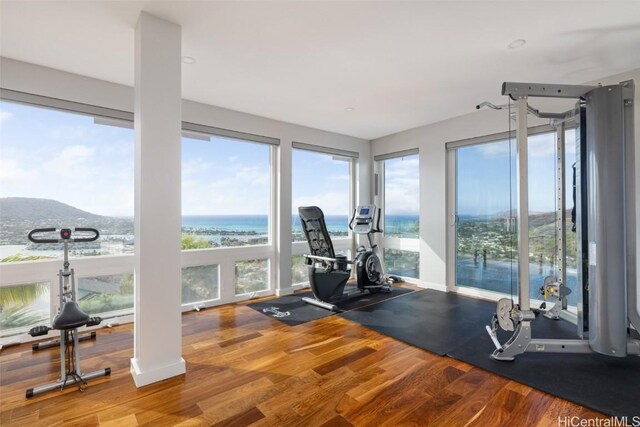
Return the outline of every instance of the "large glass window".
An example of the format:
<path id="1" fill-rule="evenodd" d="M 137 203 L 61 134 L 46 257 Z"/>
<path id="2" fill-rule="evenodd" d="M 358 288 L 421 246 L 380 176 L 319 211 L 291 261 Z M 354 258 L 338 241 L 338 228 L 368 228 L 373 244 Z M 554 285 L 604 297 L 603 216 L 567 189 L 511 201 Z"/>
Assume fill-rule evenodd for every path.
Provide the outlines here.
<path id="1" fill-rule="evenodd" d="M 384 237 L 411 238 L 418 238 L 419 232 L 419 159 L 417 154 L 384 160 Z"/>
<path id="2" fill-rule="evenodd" d="M 516 160 L 515 140 L 501 140 L 456 149 L 456 279 L 458 285 L 475 287 L 514 295 L 517 291 L 518 250 L 517 235 Z M 530 242 L 529 249 L 531 298 L 540 298 L 539 292 L 545 277 L 558 275 L 557 247 L 558 237 L 556 218 L 558 207 L 557 190 L 556 136 L 553 132 L 529 136 L 529 228 Z M 575 161 L 575 130 L 568 130 L 565 134 L 565 184 L 567 225 L 566 229 L 567 285 L 574 291 L 576 283 L 576 245 L 575 234 L 571 230 L 572 165 Z M 574 303 L 574 292 L 568 298 L 570 304 Z"/>
<path id="3" fill-rule="evenodd" d="M 182 143 L 182 250 L 267 244 L 269 240 L 269 218 L 271 194 L 270 157 L 271 145 L 257 143 L 236 139 L 213 136 L 200 139 L 184 137 Z"/>
<path id="4" fill-rule="evenodd" d="M 383 178 L 381 182 L 381 196 L 376 200 L 382 204 L 383 224 L 382 254 L 386 273 L 407 278 L 419 279 L 419 249 L 418 245 L 419 229 L 419 156 L 417 152 L 395 157 L 379 159 L 377 164 L 378 172 Z"/>
<path id="5" fill-rule="evenodd" d="M 300 223 L 298 212 L 299 206 L 317 206 L 321 208 L 325 216 L 328 231 L 332 239 L 349 237 L 348 223 L 351 213 L 351 164 L 354 159 L 319 152 L 300 149 L 293 149 L 292 160 L 292 224 L 293 241 L 306 241 Z"/>
<path id="6" fill-rule="evenodd" d="M 132 129 L 102 124 L 104 120 L 84 115 L 10 102 L 2 100 L 0 104 L 1 137 L 0 154 L 0 258 L 3 262 L 31 260 L 37 257 L 59 257 L 63 253 L 57 245 L 35 245 L 27 241 L 27 234 L 32 228 L 53 227 L 94 227 L 101 232 L 100 241 L 73 245 L 71 256 L 86 256 L 133 253 L 134 186 L 133 181 L 134 137 Z"/>

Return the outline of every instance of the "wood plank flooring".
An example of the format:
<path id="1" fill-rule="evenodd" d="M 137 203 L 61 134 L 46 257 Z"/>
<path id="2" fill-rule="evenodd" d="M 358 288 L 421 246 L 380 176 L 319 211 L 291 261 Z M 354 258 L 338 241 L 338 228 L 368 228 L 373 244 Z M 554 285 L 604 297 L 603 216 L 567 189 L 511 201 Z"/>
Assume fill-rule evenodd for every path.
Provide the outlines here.
<path id="1" fill-rule="evenodd" d="M 332 316 L 294 327 L 287 326 L 238 303 L 183 315 L 183 356 L 187 364 L 186 375 L 137 389 L 129 372 L 130 359 L 133 354 L 133 333 L 131 324 L 99 330 L 97 340 L 80 344 L 84 372 L 111 366 L 112 376 L 90 381 L 84 393 L 69 385 L 63 392 L 55 390 L 27 400 L 24 395 L 27 388 L 57 380 L 59 352 L 53 349 L 32 353 L 30 344 L 6 349 L 0 354 L 0 426 L 11 426 L 287 426 L 558 426 L 558 417 L 606 418 L 600 414 L 466 364 L 412 347 L 336 316 Z M 162 331 L 157 331 L 157 339 L 162 340 Z"/>

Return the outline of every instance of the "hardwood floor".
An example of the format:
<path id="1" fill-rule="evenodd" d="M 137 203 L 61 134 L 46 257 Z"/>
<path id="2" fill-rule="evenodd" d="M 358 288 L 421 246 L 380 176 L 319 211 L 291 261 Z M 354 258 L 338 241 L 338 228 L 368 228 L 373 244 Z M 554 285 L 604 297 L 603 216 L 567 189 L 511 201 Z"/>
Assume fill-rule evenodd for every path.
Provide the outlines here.
<path id="1" fill-rule="evenodd" d="M 6 349 L 0 354 L 0 425 L 5 426 L 163 426 L 167 425 L 188 426 L 210 425 L 221 426 L 369 426 L 466 426 L 558 426 L 558 417 L 605 418 L 597 413 L 455 360 L 435 355 L 379 334 L 335 315 L 294 327 L 287 326 L 240 303 L 183 315 L 183 356 L 187 364 L 186 375 L 137 389 L 128 370 L 133 351 L 133 333 L 131 324 L 100 330 L 96 341 L 80 343 L 84 372 L 107 367 L 113 368 L 111 376 L 90 381 L 84 393 L 69 385 L 63 392 L 55 390 L 26 400 L 24 395 L 27 388 L 57 380 L 59 352 L 53 349 L 32 353 L 30 344 Z M 162 331 L 157 331 L 157 339 L 162 340 Z"/>

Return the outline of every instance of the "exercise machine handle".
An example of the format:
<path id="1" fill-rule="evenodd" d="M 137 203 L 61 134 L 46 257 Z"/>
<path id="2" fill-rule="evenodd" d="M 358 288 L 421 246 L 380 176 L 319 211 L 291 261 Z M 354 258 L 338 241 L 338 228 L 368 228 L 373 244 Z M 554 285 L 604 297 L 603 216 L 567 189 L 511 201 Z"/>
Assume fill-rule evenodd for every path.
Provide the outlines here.
<path id="1" fill-rule="evenodd" d="M 378 211 L 376 229 L 373 231 L 377 232 L 382 233 L 383 231 L 380 227 L 381 211 L 381 208 L 377 208 Z"/>
<path id="2" fill-rule="evenodd" d="M 98 230 L 94 228 L 81 228 L 79 227 L 74 229 L 74 231 L 79 232 L 89 232 L 94 233 L 94 235 L 89 237 L 84 237 L 72 239 L 75 242 L 91 242 L 95 241 L 99 238 L 100 234 Z"/>
<path id="3" fill-rule="evenodd" d="M 37 238 L 36 235 L 43 233 L 49 233 L 59 231 L 55 228 L 42 228 L 31 230 L 28 234 L 28 238 L 31 242 L 39 244 L 69 242 L 91 242 L 95 241 L 99 238 L 100 234 L 98 230 L 94 228 L 87 228 L 79 227 L 74 229 L 74 232 L 86 232 L 93 233 L 93 236 L 75 238 L 71 238 L 71 229 L 60 229 L 60 239 L 44 238 Z"/>
<path id="4" fill-rule="evenodd" d="M 352 216 L 349 222 L 348 227 L 351 231 L 353 231 L 353 227 L 352 224 L 356 216 L 357 209 L 356 208 L 353 212 Z"/>
<path id="5" fill-rule="evenodd" d="M 58 239 L 39 239 L 33 236 L 36 234 L 45 233 L 55 232 L 57 228 L 39 228 L 41 229 L 37 229 L 31 230 L 28 234 L 28 238 L 31 242 L 36 243 L 58 243 Z"/>

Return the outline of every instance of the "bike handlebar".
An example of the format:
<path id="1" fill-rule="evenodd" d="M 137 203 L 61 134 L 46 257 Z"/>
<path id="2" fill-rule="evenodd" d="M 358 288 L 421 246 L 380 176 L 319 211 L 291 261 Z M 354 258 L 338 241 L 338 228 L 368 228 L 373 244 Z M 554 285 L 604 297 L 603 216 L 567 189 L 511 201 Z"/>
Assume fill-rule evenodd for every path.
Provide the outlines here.
<path id="1" fill-rule="evenodd" d="M 35 229 L 30 231 L 28 235 L 28 239 L 32 242 L 37 243 L 56 243 L 59 241 L 56 239 L 37 239 L 33 236 L 36 234 L 43 233 L 54 232 L 57 230 L 54 228 L 42 228 L 40 229 Z"/>
<path id="2" fill-rule="evenodd" d="M 79 232 L 89 232 L 94 233 L 94 236 L 74 239 L 75 242 L 90 242 L 95 241 L 99 238 L 100 234 L 98 230 L 93 228 L 82 228 L 78 227 L 74 229 L 74 231 Z"/>
<path id="3" fill-rule="evenodd" d="M 42 228 L 31 230 L 28 235 L 28 239 L 32 242 L 41 244 L 48 243 L 75 242 L 90 242 L 95 241 L 99 238 L 100 234 L 98 230 L 94 228 L 85 228 L 79 227 L 74 229 L 75 232 L 89 232 L 95 235 L 88 237 L 71 238 L 71 229 L 60 229 L 61 239 L 41 238 L 35 238 L 36 234 L 55 232 L 59 230 L 55 228 Z"/>

